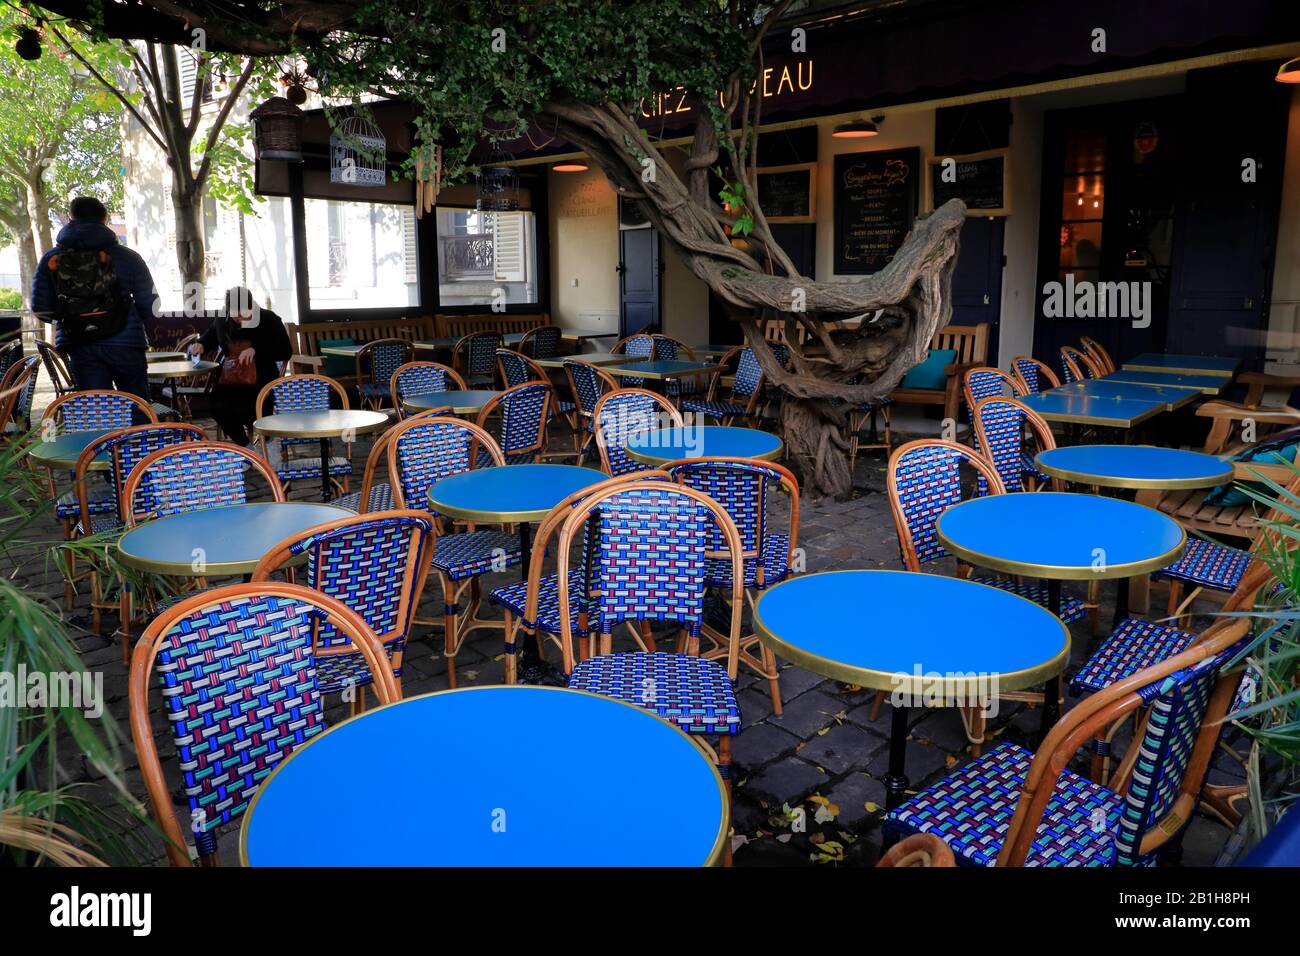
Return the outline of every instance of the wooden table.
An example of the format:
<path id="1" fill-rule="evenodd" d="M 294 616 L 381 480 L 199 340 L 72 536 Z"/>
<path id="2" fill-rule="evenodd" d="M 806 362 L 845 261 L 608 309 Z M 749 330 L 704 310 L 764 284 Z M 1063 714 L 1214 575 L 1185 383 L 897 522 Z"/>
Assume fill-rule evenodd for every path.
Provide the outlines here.
<path id="1" fill-rule="evenodd" d="M 281 762 L 257 790 L 241 823 L 240 863 L 255 866 L 492 866 L 671 867 L 716 865 L 723 857 L 730 821 L 729 796 L 713 762 L 694 741 L 657 715 L 632 704 L 575 690 L 528 686 L 491 686 L 433 693 L 372 710 L 321 733 Z M 423 823 L 413 823 L 408 807 L 428 807 L 433 815 Z M 343 805 L 327 795 L 337 794 L 343 780 L 348 794 Z"/>

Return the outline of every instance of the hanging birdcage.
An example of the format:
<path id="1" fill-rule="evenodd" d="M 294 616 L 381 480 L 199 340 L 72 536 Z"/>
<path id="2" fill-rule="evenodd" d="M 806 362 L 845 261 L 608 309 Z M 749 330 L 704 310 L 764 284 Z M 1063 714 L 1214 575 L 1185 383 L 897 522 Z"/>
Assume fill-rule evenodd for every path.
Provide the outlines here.
<path id="1" fill-rule="evenodd" d="M 249 114 L 253 124 L 256 154 L 259 159 L 302 162 L 301 133 L 304 117 L 300 109 L 286 98 L 277 96 L 267 100 Z"/>
<path id="2" fill-rule="evenodd" d="M 508 154 L 495 150 L 489 158 L 489 162 L 480 168 L 476 174 L 477 210 L 487 212 L 514 212 L 520 209 L 519 186 L 519 176 L 515 167 L 500 164 L 510 159 Z"/>
<path id="3" fill-rule="evenodd" d="M 373 124 L 361 117 L 353 115 L 344 119 L 332 133 L 330 139 L 330 182 L 360 186 L 380 186 L 386 182 L 386 141 L 381 131 Z"/>

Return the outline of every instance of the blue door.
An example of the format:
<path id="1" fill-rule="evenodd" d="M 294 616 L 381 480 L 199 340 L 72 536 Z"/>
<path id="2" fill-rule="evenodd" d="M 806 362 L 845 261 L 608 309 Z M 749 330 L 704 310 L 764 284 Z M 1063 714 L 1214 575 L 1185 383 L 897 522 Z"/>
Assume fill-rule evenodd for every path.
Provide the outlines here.
<path id="1" fill-rule="evenodd" d="M 953 314 L 951 325 L 973 326 L 986 321 L 990 326 L 987 360 L 992 365 L 998 364 L 998 328 L 1002 287 L 1004 220 L 999 217 L 969 217 L 962 228 L 958 259 L 952 279 Z"/>

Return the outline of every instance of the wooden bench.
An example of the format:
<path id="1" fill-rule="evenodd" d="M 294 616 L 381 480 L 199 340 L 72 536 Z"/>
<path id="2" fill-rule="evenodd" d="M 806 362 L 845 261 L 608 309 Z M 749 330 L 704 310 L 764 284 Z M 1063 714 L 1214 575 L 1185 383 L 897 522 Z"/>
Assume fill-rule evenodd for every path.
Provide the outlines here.
<path id="1" fill-rule="evenodd" d="M 481 313 L 477 314 L 452 315 L 442 314 L 435 315 L 433 323 L 435 334 L 427 337 L 440 338 L 460 338 L 466 335 L 482 331 L 496 331 L 504 335 L 514 333 L 522 333 L 551 323 L 549 313 L 524 314 Z"/>
<path id="2" fill-rule="evenodd" d="M 305 371 L 321 374 L 325 361 L 320 352 L 320 340 L 352 339 L 358 344 L 384 338 L 398 338 L 411 341 L 434 338 L 435 320 L 430 314 L 411 318 L 397 319 L 319 322 L 286 325 L 294 351 L 289 364 L 289 371 Z"/>
<path id="3" fill-rule="evenodd" d="M 934 335 L 928 347 L 932 350 L 956 350 L 956 361 L 945 366 L 945 388 L 941 389 L 894 388 L 890 396 L 895 402 L 928 405 L 943 405 L 943 417 L 957 422 L 960 408 L 962 376 L 966 369 L 986 365 L 989 333 L 989 323 L 981 323 L 974 326 L 946 326 Z"/>

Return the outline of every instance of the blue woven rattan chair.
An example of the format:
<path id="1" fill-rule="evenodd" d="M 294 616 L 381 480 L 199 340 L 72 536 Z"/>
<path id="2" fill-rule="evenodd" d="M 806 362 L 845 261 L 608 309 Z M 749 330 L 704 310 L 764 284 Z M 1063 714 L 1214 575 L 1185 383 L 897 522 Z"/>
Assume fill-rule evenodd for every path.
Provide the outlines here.
<path id="1" fill-rule="evenodd" d="M 358 351 L 355 358 L 358 395 L 364 408 L 379 409 L 391 398 L 393 377 L 397 370 L 411 362 L 413 347 L 409 341 L 396 338 L 386 338 L 366 342 Z"/>
<path id="2" fill-rule="evenodd" d="M 489 421 L 495 422 L 497 444 L 507 464 L 537 463 L 545 452 L 547 426 L 554 394 L 549 382 L 530 381 L 506 389 L 486 403 L 477 416 L 476 425 L 490 433 Z"/>
<path id="3" fill-rule="evenodd" d="M 1077 705 L 1049 732 L 1036 754 L 1013 743 L 1003 743 L 886 814 L 886 833 L 929 833 L 944 839 L 962 864 L 977 866 L 1154 866 L 1161 849 L 1175 840 L 1193 817 L 1209 765 L 1240 678 L 1240 670 L 1228 666 L 1249 639 L 1249 621 L 1239 618 L 1217 622 L 1200 642 L 1174 656 L 1116 682 Z M 1104 787 L 1064 768 L 1099 731 L 1143 708 L 1149 711 L 1111 784 Z"/>
<path id="4" fill-rule="evenodd" d="M 744 581 L 735 575 L 730 592 L 730 622 L 725 663 L 698 656 L 705 609 L 706 575 L 715 531 L 721 533 L 732 568 L 743 563 L 739 533 L 723 507 L 695 489 L 667 482 L 640 481 L 612 486 L 584 498 L 562 525 L 557 546 L 557 575 L 568 581 L 574 541 L 587 542 L 583 554 L 587 620 L 598 654 L 578 663 L 573 656 L 575 625 L 582 608 L 573 607 L 568 589 L 559 592 L 559 622 L 565 672 L 570 674 L 569 686 L 644 707 L 691 735 L 718 736 L 716 763 L 730 790 L 731 737 L 741 730 L 741 717 L 734 690 L 739 658 Z M 624 622 L 667 622 L 679 627 L 678 653 L 646 649 L 625 653 L 612 653 L 613 628 Z"/>
<path id="5" fill-rule="evenodd" d="M 558 357 L 563 334 L 562 327 L 555 325 L 545 325 L 526 331 L 517 347 L 518 352 L 523 355 L 535 359 L 543 359 Z"/>
<path id="6" fill-rule="evenodd" d="M 255 471 L 267 485 L 272 499 L 277 502 L 287 501 L 283 486 L 265 460 L 250 449 L 224 442 L 203 441 L 186 443 L 160 449 L 141 460 L 129 473 L 123 492 L 123 517 L 128 528 L 146 520 L 227 505 L 246 503 L 249 499 L 248 474 Z"/>
<path id="7" fill-rule="evenodd" d="M 276 379 L 266 384 L 258 394 L 255 407 L 258 418 L 271 414 L 329 410 L 333 405 L 345 410 L 350 407 L 346 391 L 337 381 L 322 375 L 296 374 Z M 280 481 L 287 485 L 298 479 L 315 480 L 321 476 L 320 440 L 315 438 L 261 438 L 263 452 L 270 452 L 270 443 L 278 443 L 281 460 L 274 466 Z M 350 441 L 344 438 L 345 455 L 330 457 L 328 472 L 336 493 L 345 494 L 349 489 L 349 478 L 352 472 Z M 315 454 L 294 456 L 293 449 L 308 445 Z"/>
<path id="8" fill-rule="evenodd" d="M 715 419 L 722 425 L 731 425 L 739 420 L 748 421 L 754 417 L 759 399 L 762 395 L 765 378 L 754 352 L 749 347 L 739 347 L 727 353 L 719 363 L 719 372 L 712 376 L 706 397 L 702 399 L 685 399 L 681 405 L 682 410 Z M 718 396 L 718 386 L 724 370 L 731 367 L 734 362 L 735 368 L 734 378 L 728 394 L 724 397 Z"/>
<path id="9" fill-rule="evenodd" d="M 1021 385 L 1022 394 L 1038 394 L 1049 389 L 1059 387 L 1061 383 L 1056 375 L 1048 365 L 1030 356 L 1017 356 L 1012 359 L 1012 373 Z"/>
<path id="10" fill-rule="evenodd" d="M 743 552 L 742 578 L 751 615 L 762 592 L 793 574 L 797 544 L 800 496 L 798 482 L 792 473 L 780 464 L 752 459 L 711 457 L 676 461 L 664 466 L 674 480 L 705 494 L 724 507 L 736 526 Z M 775 716 L 783 713 L 775 654 L 752 632 L 741 636 L 740 660 L 767 680 Z M 732 585 L 733 569 L 725 554 L 726 543 L 721 530 L 714 528 L 711 555 L 705 567 L 707 585 L 729 591 Z M 772 496 L 784 493 L 788 497 L 789 517 L 782 530 L 770 530 L 768 511 Z M 702 656 L 718 660 L 728 652 L 726 637 L 706 624 L 703 632 L 715 645 Z"/>
<path id="11" fill-rule="evenodd" d="M 497 587 L 490 596 L 490 602 L 504 609 L 506 684 L 517 682 L 517 654 L 521 631 L 536 638 L 539 657 L 545 656 L 544 640 L 548 639 L 559 645 L 559 577 L 555 572 L 543 573 L 543 567 L 553 550 L 554 540 L 563 523 L 582 500 L 610 486 L 643 480 L 669 480 L 667 472 L 656 469 L 608 479 L 574 493 L 557 504 L 540 524 L 534 534 L 528 579 Z M 589 657 L 586 586 L 581 569 L 585 564 L 585 552 L 577 568 L 569 571 L 570 606 L 577 609 L 578 661 Z M 642 639 L 653 646 L 653 639 L 647 623 L 642 630 Z"/>
<path id="12" fill-rule="evenodd" d="M 135 426 L 111 432 L 91 442 L 82 452 L 77 462 L 74 481 L 79 505 L 79 519 L 73 531 L 73 539 L 120 530 L 127 522 L 120 503 L 128 500 L 125 492 L 127 480 L 136 465 L 156 451 L 190 442 L 206 441 L 206 434 L 197 426 L 179 423 L 166 423 Z M 100 569 L 93 567 L 90 574 L 92 621 L 92 630 L 101 631 L 103 609 L 110 608 L 118 610 L 123 643 L 123 663 L 129 663 L 132 608 L 131 592 L 125 582 L 118 581 L 116 602 L 106 601 Z M 99 456 L 107 456 L 109 466 L 105 483 L 110 491 L 113 511 L 105 513 L 92 510 L 89 490 L 96 481 L 97 473 L 90 470 Z"/>
<path id="13" fill-rule="evenodd" d="M 504 458 L 494 439 L 480 427 L 453 417 L 423 416 L 406 421 L 392 430 L 388 446 L 388 469 L 396 508 L 428 509 L 428 490 L 438 481 L 486 465 L 504 466 Z M 431 564 L 443 587 L 444 607 L 443 623 L 449 687 L 456 687 L 455 658 L 467 634 L 478 628 L 503 628 L 503 621 L 481 619 L 476 616 L 481 600 L 481 575 L 490 571 L 503 571 L 520 563 L 522 556 L 517 536 L 498 530 L 471 530 L 439 535 Z M 469 607 L 461 608 L 460 600 L 469 593 Z M 416 623 L 433 623 L 418 619 Z"/>
<path id="14" fill-rule="evenodd" d="M 305 566 L 287 568 L 294 581 L 336 598 L 359 615 L 383 644 L 396 686 L 400 691 L 403 656 L 429 570 L 435 542 L 434 523 L 426 511 L 395 510 L 359 515 L 324 524 L 292 536 L 270 549 L 253 571 L 252 582 L 264 581 L 305 555 Z M 319 657 L 317 664 L 317 689 L 322 693 L 357 691 L 352 701 L 354 713 L 365 709 L 362 689 L 373 681 L 365 658 L 356 651 Z M 316 637 L 317 648 L 334 648 L 348 645 L 348 638 L 330 625 L 323 625 Z"/>
<path id="15" fill-rule="evenodd" d="M 597 446 L 600 456 L 602 470 L 613 477 L 647 469 L 652 466 L 629 457 L 625 448 L 628 438 L 641 432 L 682 426 L 681 415 L 668 400 L 645 389 L 624 388 L 606 394 L 597 402 L 593 415 Z"/>
<path id="16" fill-rule="evenodd" d="M 698 361 L 694 351 L 679 340 L 667 335 L 656 333 L 651 336 L 654 342 L 653 357 L 655 361 Z M 665 382 L 665 394 L 671 398 L 678 399 L 690 395 L 695 395 L 704 390 L 703 377 L 693 376 L 670 379 Z"/>
<path id="17" fill-rule="evenodd" d="M 1049 425 L 1041 416 L 1016 399 L 994 397 L 978 400 L 973 412 L 975 445 L 996 468 L 1007 492 L 1032 491 L 1049 484 L 1056 490 L 1061 490 L 1061 482 L 1042 473 L 1035 465 L 1035 457 L 1040 452 L 1054 449 L 1056 445 Z"/>
<path id="18" fill-rule="evenodd" d="M 131 730 L 147 792 L 172 866 L 190 866 L 191 861 L 156 746 L 149 699 L 151 683 L 161 690 L 162 708 L 174 739 L 188 811 L 190 835 L 200 865 L 217 865 L 217 829 L 240 819 L 260 785 L 283 760 L 326 729 L 317 669 L 319 661 L 331 654 L 359 653 L 372 677 L 374 693 L 382 705 L 400 700 L 381 644 L 359 615 L 326 594 L 293 584 L 265 582 L 227 586 L 185 599 L 153 619 L 133 651 L 129 679 Z M 327 632 L 347 639 L 341 650 L 315 647 L 315 635 Z M 349 770 L 340 767 L 341 780 Z"/>
<path id="19" fill-rule="evenodd" d="M 1103 374 L 1094 360 L 1082 351 L 1070 346 L 1062 346 L 1059 351 L 1063 373 L 1064 382 L 1068 384 L 1074 382 L 1100 378 Z"/>
<path id="20" fill-rule="evenodd" d="M 35 356 L 16 359 L 0 378 L 0 440 L 8 440 L 25 434 L 30 427 L 31 412 L 36 390 L 36 381 L 40 366 L 39 358 Z"/>
<path id="21" fill-rule="evenodd" d="M 435 362 L 418 361 L 404 364 L 394 373 L 391 384 L 392 400 L 400 418 L 406 418 L 408 414 L 404 407 L 405 400 L 417 396 L 443 391 L 466 389 L 466 384 L 457 371 L 448 366 Z"/>
<path id="22" fill-rule="evenodd" d="M 653 335 L 644 333 L 639 333 L 628 336 L 614 344 L 609 351 L 613 354 L 622 354 L 633 357 L 639 361 L 658 358 L 655 339 Z M 637 377 L 619 377 L 623 386 L 629 388 L 640 388 L 644 386 L 645 379 Z"/>
<path id="23" fill-rule="evenodd" d="M 997 397 L 1017 397 L 1022 394 L 1019 386 L 1011 375 L 999 369 L 991 367 L 974 367 L 963 372 L 962 387 L 973 446 L 977 451 L 981 450 L 975 428 L 974 413 L 977 403 L 986 398 Z"/>
<path id="24" fill-rule="evenodd" d="M 597 366 L 574 359 L 564 361 L 563 366 L 573 399 L 578 422 L 579 439 L 575 454 L 579 461 L 586 457 L 595 434 L 594 423 L 594 413 L 596 405 L 604 393 L 618 390 L 620 386 L 616 380 Z"/>
<path id="25" fill-rule="evenodd" d="M 157 418 L 150 404 L 143 399 L 128 393 L 110 390 L 88 390 L 84 391 L 65 391 L 49 403 L 42 416 L 41 431 L 42 438 L 53 438 L 58 435 L 100 430 L 114 430 L 128 428 L 137 423 L 157 423 Z M 48 474 L 49 495 L 55 501 L 55 513 L 61 524 L 65 542 L 73 539 L 76 525 L 81 516 L 81 507 L 77 487 L 61 493 L 53 473 Z M 104 482 L 92 481 L 86 485 L 91 515 L 114 515 L 117 511 L 117 500 L 110 485 Z M 74 553 L 64 548 L 65 568 L 65 599 L 70 609 L 75 596 L 73 583 L 83 576 L 77 571 Z"/>
<path id="26" fill-rule="evenodd" d="M 453 350 L 453 363 L 470 388 L 492 388 L 495 382 L 496 364 L 495 352 L 504 346 L 501 333 L 492 331 L 482 331 L 469 334 L 459 339 Z"/>
<path id="27" fill-rule="evenodd" d="M 543 368 L 532 359 L 520 352 L 501 348 L 497 353 L 498 371 L 502 382 L 508 388 L 531 382 L 551 382 L 550 377 Z M 549 414 L 552 417 L 564 415 L 575 432 L 575 442 L 578 423 L 575 403 L 560 400 L 557 395 L 553 395 Z"/>
<path id="28" fill-rule="evenodd" d="M 887 395 L 873 401 L 856 404 L 848 412 L 846 430 L 849 442 L 850 472 L 855 469 L 857 456 L 862 449 L 884 449 L 887 456 L 892 450 L 892 407 L 895 401 Z M 862 375 L 855 375 L 846 380 L 846 385 L 861 385 Z M 864 426 L 869 426 L 867 441 L 863 443 L 861 434 Z M 832 403 L 838 406 L 844 403 L 840 399 Z"/>

